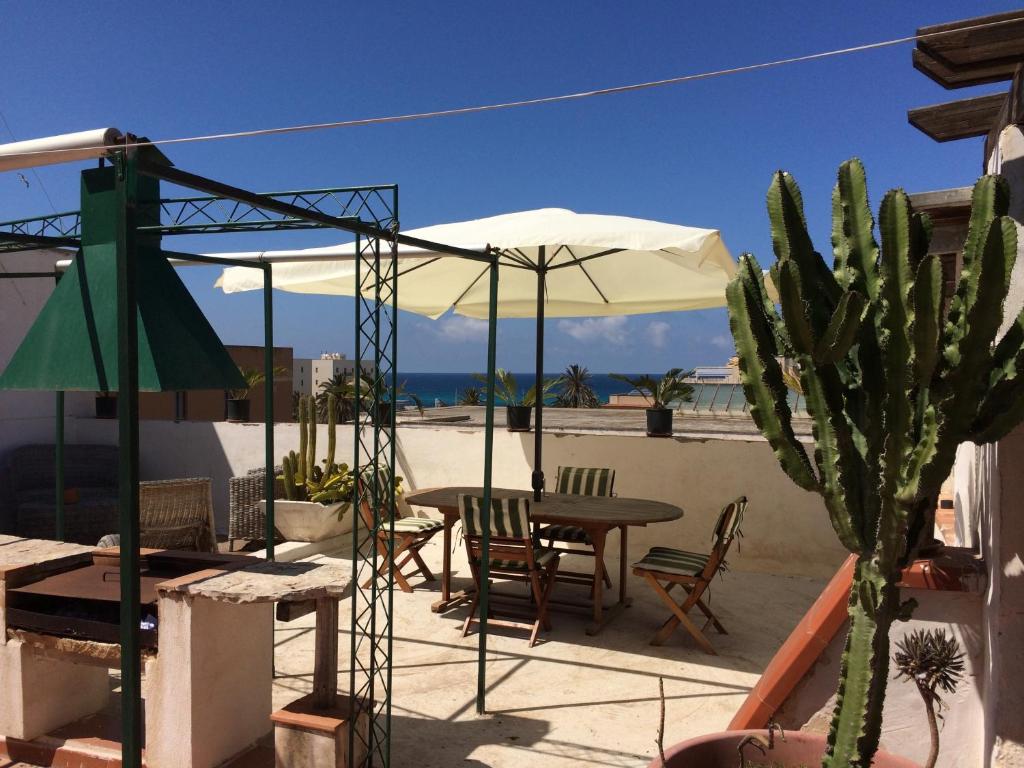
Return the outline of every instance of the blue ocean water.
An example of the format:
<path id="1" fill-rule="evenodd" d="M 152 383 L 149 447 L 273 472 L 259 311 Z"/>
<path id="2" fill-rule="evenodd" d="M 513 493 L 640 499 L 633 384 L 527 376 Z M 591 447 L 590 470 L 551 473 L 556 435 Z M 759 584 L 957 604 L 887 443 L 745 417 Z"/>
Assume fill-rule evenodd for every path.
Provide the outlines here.
<path id="1" fill-rule="evenodd" d="M 447 405 L 456 404 L 461 393 L 468 387 L 482 388 L 482 384 L 470 373 L 400 373 L 397 379 L 404 384 L 405 391 L 417 395 L 426 407 L 433 406 L 437 398 Z M 591 384 L 602 403 L 607 403 L 611 394 L 626 392 L 630 389 L 628 385 L 614 380 L 607 374 L 592 374 Z M 520 391 L 524 391 L 530 387 L 534 380 L 534 373 L 514 373 Z M 556 377 L 559 373 L 548 373 L 545 377 Z"/>

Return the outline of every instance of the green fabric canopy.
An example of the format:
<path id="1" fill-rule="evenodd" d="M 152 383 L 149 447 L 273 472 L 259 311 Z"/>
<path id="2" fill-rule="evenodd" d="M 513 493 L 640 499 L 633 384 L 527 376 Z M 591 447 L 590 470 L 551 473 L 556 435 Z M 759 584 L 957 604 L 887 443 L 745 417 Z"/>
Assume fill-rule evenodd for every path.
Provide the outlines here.
<path id="1" fill-rule="evenodd" d="M 118 385 L 117 340 L 117 275 L 115 246 L 110 242 L 85 245 L 57 286 L 0 378 L 0 389 L 114 392 Z M 245 383 L 238 369 L 184 284 L 158 248 L 140 246 L 136 252 L 138 325 L 139 391 L 243 388 Z"/>

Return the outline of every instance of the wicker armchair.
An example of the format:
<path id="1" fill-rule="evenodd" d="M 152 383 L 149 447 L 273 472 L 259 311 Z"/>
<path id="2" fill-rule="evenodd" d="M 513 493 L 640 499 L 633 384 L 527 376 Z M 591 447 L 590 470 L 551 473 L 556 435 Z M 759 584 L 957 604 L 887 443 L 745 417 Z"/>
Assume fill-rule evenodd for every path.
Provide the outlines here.
<path id="1" fill-rule="evenodd" d="M 258 502 L 265 498 L 265 468 L 252 469 L 245 475 L 230 478 L 228 482 L 229 490 L 229 528 L 228 532 L 229 548 L 233 550 L 235 542 L 239 540 L 250 541 L 266 541 L 266 517 L 259 507 Z M 274 541 L 284 541 L 278 534 Z M 275 473 L 280 472 L 281 467 L 275 467 Z"/>
<path id="2" fill-rule="evenodd" d="M 139 482 L 140 543 L 143 548 L 170 549 L 216 553 L 218 551 L 215 532 L 211 488 L 211 480 L 206 477 Z M 115 546 L 119 544 L 119 535 L 109 534 L 100 539 L 99 546 Z"/>

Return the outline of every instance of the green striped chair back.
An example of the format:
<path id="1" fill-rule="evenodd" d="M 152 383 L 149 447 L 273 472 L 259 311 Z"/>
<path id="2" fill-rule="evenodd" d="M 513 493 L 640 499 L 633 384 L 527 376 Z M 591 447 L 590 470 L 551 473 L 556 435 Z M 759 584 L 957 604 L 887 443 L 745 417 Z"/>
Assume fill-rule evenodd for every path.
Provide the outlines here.
<path id="1" fill-rule="evenodd" d="M 556 493 L 595 496 L 612 496 L 615 474 L 614 469 L 604 468 L 558 467 L 556 486 Z"/>
<path id="2" fill-rule="evenodd" d="M 529 498 L 523 497 L 514 498 L 491 498 L 489 534 L 493 537 L 521 539 L 529 539 L 530 533 Z M 470 537 L 481 537 L 484 532 L 483 516 L 484 500 L 476 496 L 461 493 L 458 497 L 458 506 L 465 536 Z"/>
<path id="3" fill-rule="evenodd" d="M 741 496 L 725 506 L 720 513 L 717 519 L 713 536 L 715 543 L 715 548 L 723 556 L 734 538 L 742 536 L 741 528 L 747 501 L 746 496 Z"/>

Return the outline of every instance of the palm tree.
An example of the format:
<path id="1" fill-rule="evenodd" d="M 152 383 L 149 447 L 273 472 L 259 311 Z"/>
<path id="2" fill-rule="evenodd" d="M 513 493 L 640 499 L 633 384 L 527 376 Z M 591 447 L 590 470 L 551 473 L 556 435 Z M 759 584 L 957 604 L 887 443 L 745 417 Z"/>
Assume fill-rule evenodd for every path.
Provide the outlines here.
<path id="1" fill-rule="evenodd" d="M 328 401 L 330 395 L 334 395 L 336 403 L 336 418 L 338 423 L 345 423 L 353 418 L 355 394 L 354 386 L 349 377 L 348 373 L 344 371 L 336 374 L 328 380 L 321 383 L 320 392 L 316 394 L 317 418 L 322 423 L 326 423 L 328 416 Z"/>
<path id="2" fill-rule="evenodd" d="M 476 406 L 480 405 L 482 395 L 479 387 L 470 386 L 463 390 L 459 397 L 459 405 L 463 405 Z"/>
<path id="3" fill-rule="evenodd" d="M 562 389 L 557 395 L 555 403 L 556 407 L 579 408 L 592 408 L 600 406 L 599 398 L 590 383 L 592 377 L 587 368 L 573 363 L 567 367 L 561 378 Z"/>

